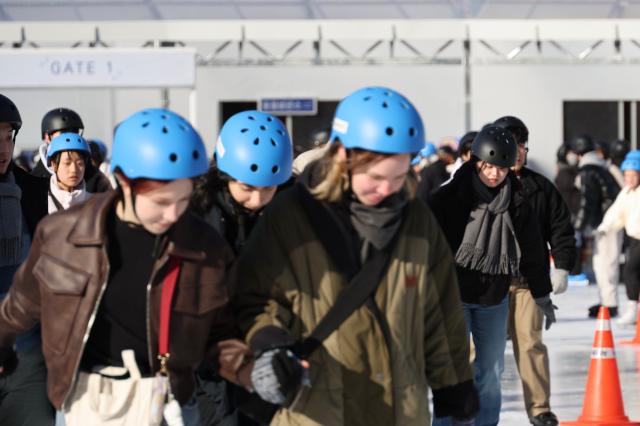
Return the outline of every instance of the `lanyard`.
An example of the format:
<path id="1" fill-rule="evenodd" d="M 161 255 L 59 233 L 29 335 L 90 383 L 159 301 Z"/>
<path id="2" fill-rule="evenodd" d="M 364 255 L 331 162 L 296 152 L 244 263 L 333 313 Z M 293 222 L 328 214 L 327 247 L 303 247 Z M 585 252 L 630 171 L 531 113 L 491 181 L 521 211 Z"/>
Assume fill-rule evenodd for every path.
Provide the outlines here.
<path id="1" fill-rule="evenodd" d="M 171 303 L 179 274 L 181 265 L 178 259 L 171 257 L 169 261 L 168 272 L 163 281 L 162 286 L 160 313 L 160 319 L 158 343 L 158 358 L 160 361 L 160 373 L 165 375 L 168 373 L 167 368 L 167 363 L 170 356 L 169 349 L 169 331 L 170 325 Z"/>

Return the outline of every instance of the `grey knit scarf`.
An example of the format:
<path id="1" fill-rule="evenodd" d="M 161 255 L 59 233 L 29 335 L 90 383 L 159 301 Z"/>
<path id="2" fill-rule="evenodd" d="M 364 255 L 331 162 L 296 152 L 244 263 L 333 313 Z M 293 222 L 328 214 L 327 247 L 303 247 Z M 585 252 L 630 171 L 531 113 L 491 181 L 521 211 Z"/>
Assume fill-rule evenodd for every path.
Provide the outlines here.
<path id="1" fill-rule="evenodd" d="M 475 171 L 472 175 L 472 183 L 471 187 L 475 199 L 478 200 L 478 204 L 471 213 L 464 233 L 463 240 L 455 256 L 455 260 L 458 265 L 468 269 L 491 275 L 504 275 L 515 276 L 519 275 L 519 265 L 521 253 L 510 216 L 508 210 L 511 199 L 511 183 L 508 177 L 495 196 L 481 181 Z"/>
<path id="2" fill-rule="evenodd" d="M 4 177 L 0 178 L 0 266 L 16 265 L 19 262 L 22 254 L 22 247 L 23 243 L 22 236 L 22 212 L 20 203 L 22 192 L 20 188 L 15 182 L 15 178 L 12 172 L 8 172 Z"/>
<path id="3" fill-rule="evenodd" d="M 388 197 L 376 206 L 367 206 L 354 199 L 351 200 L 349 204 L 350 218 L 351 222 L 358 234 L 364 241 L 361 250 L 361 262 L 367 261 L 371 246 L 378 250 L 382 250 L 388 245 L 400 228 L 402 221 L 402 212 L 407 203 L 407 197 L 403 190 Z"/>

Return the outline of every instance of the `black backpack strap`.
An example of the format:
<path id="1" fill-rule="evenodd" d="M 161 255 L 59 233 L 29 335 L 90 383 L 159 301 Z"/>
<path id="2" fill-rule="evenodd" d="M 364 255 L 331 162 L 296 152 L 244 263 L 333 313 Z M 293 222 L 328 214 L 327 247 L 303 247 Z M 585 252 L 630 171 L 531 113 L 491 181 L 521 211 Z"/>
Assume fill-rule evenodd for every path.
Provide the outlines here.
<path id="1" fill-rule="evenodd" d="M 368 259 L 351 280 L 348 285 L 340 294 L 336 301 L 307 338 L 297 344 L 293 351 L 302 358 L 308 358 L 322 343 L 336 329 L 375 292 L 383 275 L 387 268 L 391 257 L 391 253 L 399 232 L 384 250 L 376 251 L 374 255 Z M 328 213 L 328 209 L 323 203 L 319 202 L 299 183 L 298 193 L 301 197 L 300 201 L 323 246 L 338 268 L 342 267 L 349 268 L 344 261 L 354 256 L 352 250 L 349 257 L 330 248 L 336 247 L 340 237 L 335 236 L 340 230 L 340 224 Z M 349 248 L 346 244 L 342 248 Z"/>
<path id="2" fill-rule="evenodd" d="M 58 211 L 62 211 L 65 210 L 61 203 L 59 201 L 54 195 L 52 192 L 50 186 L 48 189 L 48 193 L 52 200 Z"/>

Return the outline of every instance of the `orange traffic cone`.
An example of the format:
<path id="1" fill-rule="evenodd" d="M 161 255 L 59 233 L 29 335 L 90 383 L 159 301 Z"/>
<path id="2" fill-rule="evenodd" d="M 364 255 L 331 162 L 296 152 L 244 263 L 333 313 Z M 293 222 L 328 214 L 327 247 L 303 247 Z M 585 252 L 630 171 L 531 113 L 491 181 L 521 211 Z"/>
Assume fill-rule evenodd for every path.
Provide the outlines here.
<path id="1" fill-rule="evenodd" d="M 607 307 L 601 307 L 598 316 L 598 324 L 595 334 L 582 413 L 576 422 L 561 422 L 561 425 L 574 426 L 586 425 L 591 426 L 614 426 L 633 425 L 640 426 L 640 422 L 633 422 L 625 415 L 615 353 L 613 336 L 611 331 L 609 311 Z"/>
<path id="2" fill-rule="evenodd" d="M 639 311 L 636 323 L 636 332 L 634 338 L 630 339 L 622 340 L 619 343 L 623 345 L 640 345 L 640 311 Z"/>

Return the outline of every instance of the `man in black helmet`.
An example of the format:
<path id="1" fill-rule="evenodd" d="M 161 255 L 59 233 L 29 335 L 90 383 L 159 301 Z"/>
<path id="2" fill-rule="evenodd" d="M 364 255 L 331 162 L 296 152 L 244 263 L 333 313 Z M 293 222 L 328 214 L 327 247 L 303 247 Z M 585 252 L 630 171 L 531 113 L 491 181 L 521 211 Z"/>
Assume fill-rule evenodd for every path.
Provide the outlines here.
<path id="1" fill-rule="evenodd" d="M 22 124 L 19 112 L 14 103 L 7 97 L 0 95 L 0 216 L 2 220 L 0 224 L 0 300 L 4 299 L 10 288 L 15 272 L 27 256 L 36 225 L 47 213 L 47 198 L 48 180 L 33 176 L 11 162 L 16 138 Z M 55 414 L 46 394 L 46 368 L 42 354 L 39 327 L 17 337 L 16 356 L 5 367 L 10 376 L 0 372 L 0 423 L 8 425 L 53 425 Z"/>
<path id="2" fill-rule="evenodd" d="M 66 108 L 56 108 L 46 113 L 42 120 L 41 127 L 42 138 L 43 142 L 38 151 L 39 159 L 31 173 L 35 176 L 41 177 L 49 179 L 53 172 L 46 163 L 48 145 L 54 137 L 63 132 L 69 132 L 81 134 L 84 129 L 84 125 L 79 115 L 73 110 Z M 105 192 L 111 189 L 111 185 L 107 177 L 95 167 L 88 163 L 85 173 L 86 190 L 91 193 Z"/>
<path id="3" fill-rule="evenodd" d="M 570 212 L 561 195 L 552 182 L 543 176 L 525 167 L 528 150 L 528 129 L 520 119 L 512 116 L 505 116 L 495 121 L 494 125 L 512 132 L 517 144 L 517 158 L 513 169 L 522 185 L 524 195 L 534 209 L 544 241 L 546 271 L 550 271 L 548 244 L 554 259 L 555 268 L 551 277 L 554 294 L 563 293 L 567 288 L 569 271 L 573 268 L 576 258 L 576 247 Z M 547 349 L 542 340 L 543 313 L 536 305 L 528 289 L 528 281 L 519 277 L 512 281 L 510 289 L 509 331 L 513 344 L 514 355 L 523 386 L 525 407 L 531 423 L 536 426 L 558 426 L 557 418 L 550 408 L 550 380 L 549 359 Z"/>
<path id="4" fill-rule="evenodd" d="M 472 144 L 471 159 L 462 165 L 448 184 L 442 186 L 432 197 L 430 206 L 444 233 L 455 257 L 456 268 L 467 328 L 472 334 L 476 352 L 474 363 L 475 383 L 480 399 L 480 410 L 476 416 L 476 425 L 498 425 L 501 405 L 501 391 L 500 378 L 503 368 L 509 303 L 508 294 L 512 279 L 523 275 L 530 284 L 528 288 L 535 307 L 539 307 L 546 318 L 547 329 L 555 320 L 554 307 L 549 295 L 552 289 L 541 235 L 535 213 L 527 201 L 517 177 L 510 169 L 516 163 L 517 149 L 513 136 L 503 129 L 493 126 L 486 126 L 476 136 Z M 438 419 L 434 424 L 445 424 Z"/>
<path id="5" fill-rule="evenodd" d="M 574 228 L 585 236 L 591 236 L 602 220 L 605 212 L 613 203 L 620 189 L 614 178 L 607 169 L 607 164 L 596 152 L 596 145 L 589 135 L 580 135 L 572 140 L 571 149 L 579 158 L 578 173 L 576 184 L 580 191 L 580 201 L 579 208 L 574 221 Z M 594 234 L 593 267 L 596 279 L 600 292 L 600 303 L 589 307 L 589 316 L 595 318 L 601 305 L 608 307 L 612 317 L 617 316 L 618 307 L 617 287 L 619 279 L 619 255 L 621 251 L 623 236 L 622 230 L 606 234 Z"/>

